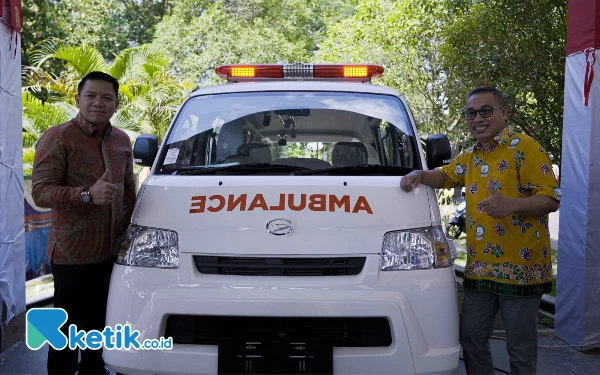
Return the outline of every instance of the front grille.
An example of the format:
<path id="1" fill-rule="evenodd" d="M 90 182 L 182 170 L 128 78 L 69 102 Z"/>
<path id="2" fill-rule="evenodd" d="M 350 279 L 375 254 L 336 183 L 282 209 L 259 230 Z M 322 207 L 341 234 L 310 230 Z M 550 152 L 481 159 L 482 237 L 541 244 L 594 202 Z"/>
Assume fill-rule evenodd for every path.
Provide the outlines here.
<path id="1" fill-rule="evenodd" d="M 332 343 L 334 347 L 385 347 L 390 346 L 392 341 L 389 323 L 386 318 L 293 318 L 259 317 L 206 316 L 172 315 L 167 318 L 165 337 L 172 337 L 174 343 L 181 344 L 212 345 L 218 345 L 220 340 L 248 340 L 267 341 L 276 340 L 323 341 Z"/>
<path id="2" fill-rule="evenodd" d="M 250 276 L 340 276 L 357 275 L 361 272 L 365 262 L 365 257 L 323 258 L 286 258 L 278 257 L 270 258 L 248 257 L 231 257 L 203 256 L 195 255 L 194 261 L 199 272 L 205 274 L 235 275 Z"/>

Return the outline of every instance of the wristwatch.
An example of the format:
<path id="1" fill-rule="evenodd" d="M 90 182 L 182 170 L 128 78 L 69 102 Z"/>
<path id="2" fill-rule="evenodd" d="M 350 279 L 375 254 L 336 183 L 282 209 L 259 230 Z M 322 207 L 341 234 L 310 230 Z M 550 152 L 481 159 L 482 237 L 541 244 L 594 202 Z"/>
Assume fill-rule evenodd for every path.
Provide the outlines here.
<path id="1" fill-rule="evenodd" d="M 90 194 L 89 193 L 89 187 L 84 187 L 82 192 L 81 193 L 81 201 L 85 204 L 87 205 L 92 203 L 92 198 Z"/>

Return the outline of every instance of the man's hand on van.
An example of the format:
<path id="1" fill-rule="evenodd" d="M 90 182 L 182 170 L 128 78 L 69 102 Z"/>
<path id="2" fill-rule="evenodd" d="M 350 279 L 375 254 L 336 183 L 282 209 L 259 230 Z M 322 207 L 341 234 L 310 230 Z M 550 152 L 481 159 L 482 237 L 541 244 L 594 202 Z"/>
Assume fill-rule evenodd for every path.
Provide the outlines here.
<path id="1" fill-rule="evenodd" d="M 413 171 L 407 175 L 402 177 L 400 182 L 400 186 L 403 190 L 408 192 L 413 190 L 414 189 L 420 184 L 422 179 L 421 176 L 421 172 L 423 171 Z"/>
<path id="2" fill-rule="evenodd" d="M 419 184 L 423 184 L 435 188 L 442 188 L 444 184 L 444 177 L 439 171 L 435 170 L 424 171 L 422 170 L 416 170 L 401 178 L 400 187 L 405 191 L 409 192 L 416 188 Z"/>

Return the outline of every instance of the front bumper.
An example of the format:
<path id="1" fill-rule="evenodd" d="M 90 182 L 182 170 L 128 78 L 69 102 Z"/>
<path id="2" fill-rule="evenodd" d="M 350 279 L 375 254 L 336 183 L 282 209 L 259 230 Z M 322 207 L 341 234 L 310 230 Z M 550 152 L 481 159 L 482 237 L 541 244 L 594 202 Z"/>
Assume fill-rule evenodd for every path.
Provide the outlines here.
<path id="1" fill-rule="evenodd" d="M 128 267 L 115 265 L 112 275 L 107 315 L 107 326 L 130 324 L 132 329 L 141 331 L 140 339 L 158 339 L 165 334 L 168 317 L 172 315 L 195 315 L 253 317 L 321 317 L 386 318 L 389 322 L 392 340 L 390 346 L 368 347 L 333 347 L 333 366 L 335 374 L 453 373 L 457 367 L 460 347 L 458 340 L 458 305 L 453 268 L 413 271 L 380 272 L 378 268 L 379 256 L 368 256 L 363 272 L 358 276 L 328 277 L 268 277 L 205 275 L 197 272 L 189 254 L 182 254 L 182 259 L 189 255 L 190 261 L 180 259 L 180 269 L 173 270 Z M 104 356 L 107 366 L 115 371 L 127 374 L 216 374 L 218 370 L 218 345 L 175 344 L 172 350 L 156 351 L 126 350 L 104 350 Z"/>

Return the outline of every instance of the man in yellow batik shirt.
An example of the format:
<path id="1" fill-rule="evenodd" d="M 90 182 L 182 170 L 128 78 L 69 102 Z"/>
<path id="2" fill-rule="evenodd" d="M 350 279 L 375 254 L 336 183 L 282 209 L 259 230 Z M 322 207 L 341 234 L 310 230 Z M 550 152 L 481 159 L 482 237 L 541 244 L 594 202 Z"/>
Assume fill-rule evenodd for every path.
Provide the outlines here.
<path id="1" fill-rule="evenodd" d="M 465 118 L 467 127 L 476 140 L 475 145 L 464 151 L 448 165 L 431 171 L 414 171 L 401 179 L 401 189 L 411 191 L 420 183 L 436 188 L 466 187 L 467 243 L 467 262 L 464 275 L 464 298 L 461 311 L 460 340 L 463 350 L 467 374 L 494 374 L 489 342 L 496 314 L 500 310 L 507 336 L 507 350 L 510 358 L 511 374 L 532 374 L 536 372 L 537 354 L 537 328 L 539 303 L 542 295 L 552 289 L 552 270 L 548 220 L 548 213 L 558 210 L 561 193 L 548 155 L 537 141 L 525 134 L 516 132 L 511 126 L 505 126 L 509 110 L 500 91 L 491 87 L 478 87 L 467 95 Z"/>

